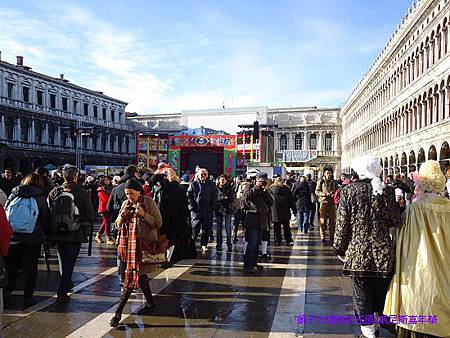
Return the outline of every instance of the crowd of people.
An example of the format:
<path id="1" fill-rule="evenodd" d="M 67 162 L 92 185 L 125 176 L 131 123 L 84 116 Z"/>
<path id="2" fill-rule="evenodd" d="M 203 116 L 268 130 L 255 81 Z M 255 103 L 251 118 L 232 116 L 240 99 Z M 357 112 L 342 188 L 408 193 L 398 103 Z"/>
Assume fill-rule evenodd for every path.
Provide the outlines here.
<path id="1" fill-rule="evenodd" d="M 97 217 L 100 225 L 95 237 L 95 242 L 117 247 L 121 295 L 117 309 L 109 324 L 114 327 L 119 324 L 123 309 L 134 289 L 141 287 L 147 302 L 143 310 L 148 312 L 154 305 L 148 275 L 158 267 L 168 267 L 178 260 L 197 257 L 196 242 L 200 236 L 199 251 L 205 255 L 215 241 L 215 250 L 223 251 L 225 229 L 227 255 L 234 251 L 234 245 L 241 240 L 244 245 L 243 273 L 254 274 L 263 269 L 259 262 L 271 262 L 269 244 L 290 246 L 294 244 L 291 225 L 294 220 L 299 234 L 305 236 L 318 224 L 322 245 L 331 245 L 336 254 L 343 262 L 343 273 L 352 277 L 355 316 L 360 319 L 368 315 L 401 314 L 403 310 L 413 312 L 436 310 L 433 314 L 450 317 L 449 300 L 442 292 L 450 290 L 448 269 L 443 268 L 450 257 L 448 248 L 450 216 L 450 170 L 447 182 L 436 161 L 425 162 L 418 173 L 381 179 L 382 169 L 376 160 L 368 159 L 357 164 L 352 175 L 342 175 L 336 181 L 332 166 L 326 166 L 317 182 L 310 175 L 286 174 L 284 178 L 274 175 L 273 179 L 264 173 L 249 172 L 245 177 L 231 177 L 225 174 L 213 179 L 206 168 L 198 167 L 193 178 L 186 174 L 180 176 L 164 162 L 153 173 L 130 164 L 119 176 L 83 176 L 75 166 L 67 165 L 56 170 L 50 177 L 45 169 L 39 168 L 20 181 L 9 168 L 0 179 L 0 252 L 4 258 L 1 262 L 8 277 L 1 293 L 6 308 L 10 305 L 11 293 L 15 290 L 18 271 L 24 271 L 25 280 L 23 303 L 25 308 L 35 304 L 33 297 L 42 245 L 47 242 L 57 249 L 61 275 L 56 301 L 63 304 L 69 302 L 72 276 L 82 243 L 87 243 Z M 411 332 L 440 336 L 448 331 L 448 322 L 429 330 L 425 325 L 400 325 L 401 337 L 412 337 Z M 359 320 L 363 337 L 374 337 L 378 327 Z M 427 277 L 414 262 L 420 262 L 435 273 L 437 280 Z M 413 301 L 425 284 L 434 291 L 424 294 L 420 302 Z M 164 251 L 165 259 L 152 261 L 160 252 Z M 404 283 L 404 276 L 411 276 L 415 276 Z M 425 254 L 417 255 L 418 246 Z"/>

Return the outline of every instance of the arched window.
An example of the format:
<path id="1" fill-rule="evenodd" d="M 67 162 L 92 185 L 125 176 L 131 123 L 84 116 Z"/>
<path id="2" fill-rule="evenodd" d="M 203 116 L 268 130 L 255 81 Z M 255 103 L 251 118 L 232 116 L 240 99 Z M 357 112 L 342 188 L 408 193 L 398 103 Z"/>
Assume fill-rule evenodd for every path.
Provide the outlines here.
<path id="1" fill-rule="evenodd" d="M 297 133 L 295 137 L 295 145 L 294 143 L 295 150 L 302 150 L 303 148 L 303 133 Z"/>
<path id="2" fill-rule="evenodd" d="M 287 136 L 288 135 L 284 134 L 280 136 L 279 143 L 279 149 L 282 150 L 287 150 L 288 146 L 287 148 L 288 143 Z"/>
<path id="3" fill-rule="evenodd" d="M 310 140 L 310 150 L 317 150 L 317 137 L 315 133 L 313 133 L 312 135 L 311 133 Z"/>
<path id="4" fill-rule="evenodd" d="M 332 135 L 331 133 L 327 133 L 325 136 L 325 151 L 331 151 L 333 150 Z"/>

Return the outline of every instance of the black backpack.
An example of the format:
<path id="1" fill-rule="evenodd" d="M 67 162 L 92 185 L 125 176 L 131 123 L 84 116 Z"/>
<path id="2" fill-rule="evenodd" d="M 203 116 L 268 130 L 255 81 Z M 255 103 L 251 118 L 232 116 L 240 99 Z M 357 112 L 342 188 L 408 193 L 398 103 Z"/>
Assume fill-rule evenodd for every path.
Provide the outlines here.
<path id="1" fill-rule="evenodd" d="M 78 209 L 74 202 L 74 196 L 71 192 L 71 190 L 64 189 L 60 189 L 57 194 L 53 202 L 51 213 L 51 231 L 57 233 L 78 231 L 80 228 L 80 223 L 76 223 L 76 218 L 79 214 Z"/>

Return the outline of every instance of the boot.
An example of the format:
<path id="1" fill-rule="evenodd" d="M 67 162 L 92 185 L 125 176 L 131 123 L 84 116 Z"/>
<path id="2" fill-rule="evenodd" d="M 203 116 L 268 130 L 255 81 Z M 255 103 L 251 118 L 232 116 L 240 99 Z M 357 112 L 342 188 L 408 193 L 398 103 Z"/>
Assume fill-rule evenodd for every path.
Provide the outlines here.
<path id="1" fill-rule="evenodd" d="M 97 233 L 95 238 L 96 242 L 101 243 L 102 243 L 102 236 L 98 233 Z"/>
<path id="2" fill-rule="evenodd" d="M 124 290 L 122 291 L 118 306 L 115 313 L 114 317 L 111 318 L 110 322 L 110 326 L 113 327 L 117 327 L 119 324 L 121 317 L 121 315 L 126 304 L 134 289 L 124 288 Z"/>
<path id="3" fill-rule="evenodd" d="M 106 241 L 107 245 L 114 245 L 116 242 L 114 238 L 112 237 L 108 237 L 107 242 Z"/>

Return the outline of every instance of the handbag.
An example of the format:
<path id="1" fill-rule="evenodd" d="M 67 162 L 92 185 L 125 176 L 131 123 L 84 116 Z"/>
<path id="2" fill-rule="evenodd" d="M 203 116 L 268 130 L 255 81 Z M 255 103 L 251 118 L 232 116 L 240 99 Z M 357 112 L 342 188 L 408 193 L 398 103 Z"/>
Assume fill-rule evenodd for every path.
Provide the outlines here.
<path id="1" fill-rule="evenodd" d="M 159 229 L 158 230 L 158 241 L 152 241 L 144 239 L 141 240 L 142 256 L 142 264 L 157 264 L 166 263 L 168 260 L 167 256 L 167 252 L 169 244 L 169 240 L 167 240 L 165 236 L 160 236 Z"/>
<path id="2" fill-rule="evenodd" d="M 7 286 L 8 282 L 8 276 L 5 263 L 4 262 L 3 257 L 0 256 L 0 289 L 1 289 Z"/>

